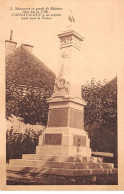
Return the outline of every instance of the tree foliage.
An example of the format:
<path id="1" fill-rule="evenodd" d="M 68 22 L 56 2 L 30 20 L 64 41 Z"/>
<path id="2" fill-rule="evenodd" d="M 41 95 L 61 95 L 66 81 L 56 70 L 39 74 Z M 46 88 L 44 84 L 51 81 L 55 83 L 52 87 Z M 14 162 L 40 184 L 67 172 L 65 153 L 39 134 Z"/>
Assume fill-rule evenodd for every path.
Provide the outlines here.
<path id="1" fill-rule="evenodd" d="M 82 86 L 82 96 L 87 103 L 84 113 L 84 119 L 85 129 L 90 132 L 90 136 L 91 146 L 92 150 L 96 151 L 107 152 L 111 152 L 115 154 L 116 157 L 117 155 L 117 78 L 116 78 L 111 81 L 107 83 L 105 80 L 103 84 L 100 81 L 96 83 L 94 78 L 91 81 L 91 83 L 86 82 L 88 83 L 86 85 Z M 117 157 L 114 158 L 117 160 Z"/>
<path id="2" fill-rule="evenodd" d="M 39 91 L 37 94 L 33 89 L 29 92 L 27 92 L 24 96 L 23 93 L 23 89 L 21 92 L 19 91 L 17 86 L 14 87 L 8 87 L 6 91 L 6 114 L 7 118 L 11 116 L 12 115 L 23 118 L 24 123 L 37 124 L 37 123 L 42 125 L 46 126 L 47 122 L 48 112 L 48 107 L 47 98 L 51 97 L 50 96 L 50 92 L 48 93 L 47 91 L 41 90 L 41 92 L 39 87 Z"/>
<path id="3" fill-rule="evenodd" d="M 108 83 L 107 84 L 105 80 L 103 85 L 99 80 L 96 84 L 94 78 L 93 80 L 92 78 L 91 83 L 86 82 L 88 83 L 82 87 L 82 97 L 86 100 L 87 104 L 87 105 L 85 108 L 85 126 L 94 124 L 94 122 L 99 122 L 103 125 L 107 127 L 112 127 L 113 123 L 115 126 L 117 122 L 117 81 L 116 79 Z"/>
<path id="4" fill-rule="evenodd" d="M 22 47 L 20 47 L 16 49 L 16 51 L 12 54 L 7 56 L 6 59 L 6 114 L 7 118 L 11 116 L 12 114 L 18 117 L 18 116 L 22 118 L 25 123 L 46 125 L 47 123 L 48 108 L 47 99 L 51 96 L 53 89 L 54 85 L 55 77 L 54 73 L 49 69 L 37 58 L 25 49 Z M 24 95 L 24 89 L 28 90 L 27 91 Z"/>
<path id="5" fill-rule="evenodd" d="M 22 154 L 34 154 L 36 150 L 36 146 L 38 145 L 38 141 L 40 134 L 41 136 L 41 131 L 37 132 L 33 131 L 34 130 L 27 129 L 24 134 L 16 132 L 15 133 L 12 127 L 10 130 L 7 130 L 6 135 L 6 160 L 8 161 L 9 159 L 13 159 L 22 158 Z"/>

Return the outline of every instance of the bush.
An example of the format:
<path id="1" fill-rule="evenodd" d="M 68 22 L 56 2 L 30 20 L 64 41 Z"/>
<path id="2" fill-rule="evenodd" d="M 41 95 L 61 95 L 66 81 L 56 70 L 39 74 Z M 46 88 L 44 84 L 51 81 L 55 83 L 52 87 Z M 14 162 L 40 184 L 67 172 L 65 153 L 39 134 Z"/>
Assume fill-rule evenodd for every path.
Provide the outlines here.
<path id="1" fill-rule="evenodd" d="M 40 136 L 42 132 L 41 131 L 37 132 L 34 131 L 30 129 L 27 129 L 24 134 L 16 132 L 14 132 L 13 126 L 10 130 L 7 130 L 6 135 L 6 160 L 8 163 L 9 159 L 17 159 L 22 158 L 22 154 L 34 154 L 36 149 L 37 144 L 38 146 L 38 142 L 39 136 Z"/>

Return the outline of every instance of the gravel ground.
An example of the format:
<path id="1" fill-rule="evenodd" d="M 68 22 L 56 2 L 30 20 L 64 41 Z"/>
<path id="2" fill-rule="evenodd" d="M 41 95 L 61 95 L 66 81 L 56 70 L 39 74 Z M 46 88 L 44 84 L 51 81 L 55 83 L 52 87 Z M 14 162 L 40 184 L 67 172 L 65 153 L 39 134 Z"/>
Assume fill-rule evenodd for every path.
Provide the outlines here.
<path id="1" fill-rule="evenodd" d="M 66 176 L 50 175 L 42 175 L 40 174 L 19 172 L 7 171 L 7 185 L 117 185 L 118 183 L 118 176 L 116 175 L 108 175 L 90 176 L 70 177 Z"/>

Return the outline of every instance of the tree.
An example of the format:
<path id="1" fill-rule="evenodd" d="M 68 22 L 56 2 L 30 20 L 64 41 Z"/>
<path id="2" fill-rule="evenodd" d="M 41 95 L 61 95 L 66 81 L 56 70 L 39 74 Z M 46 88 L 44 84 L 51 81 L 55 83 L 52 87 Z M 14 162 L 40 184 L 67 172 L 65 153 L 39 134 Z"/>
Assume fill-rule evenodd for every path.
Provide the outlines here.
<path id="1" fill-rule="evenodd" d="M 53 90 L 55 79 L 55 74 L 45 65 L 36 57 L 25 49 L 23 46 L 19 46 L 12 54 L 6 56 L 6 61 L 5 59 L 6 65 L 6 114 L 7 118 L 11 116 L 11 114 L 15 115 L 16 116 L 22 117 L 25 123 L 35 124 L 38 123 L 44 125 L 46 125 L 47 121 L 48 107 L 47 103 L 47 99 L 51 96 Z M 26 90 L 26 93 L 23 91 Z"/>
<path id="2" fill-rule="evenodd" d="M 11 116 L 12 114 L 18 117 L 24 118 L 23 119 L 24 123 L 37 124 L 37 123 L 46 126 L 47 122 L 48 112 L 48 107 L 47 98 L 49 98 L 52 92 L 52 90 L 40 90 L 40 87 L 37 93 L 34 89 L 30 90 L 30 93 L 28 90 L 27 92 L 24 96 L 23 91 L 23 87 L 21 91 L 20 91 L 16 85 L 12 87 L 7 85 L 8 86 L 6 92 L 6 114 L 7 118 Z"/>
<path id="3" fill-rule="evenodd" d="M 108 83 L 107 83 L 105 79 L 104 83 L 102 83 L 100 81 L 96 83 L 94 78 L 91 81 L 91 83 L 88 83 L 83 86 L 82 87 L 82 96 L 87 103 L 84 113 L 84 123 L 85 129 L 90 131 L 90 135 L 89 135 L 91 142 L 91 146 L 92 150 L 96 151 L 107 152 L 111 152 L 115 154 L 113 155 L 117 156 L 117 82 L 117 78 L 114 79 Z M 117 160 L 117 158 L 116 156 L 116 160 Z"/>
<path id="4" fill-rule="evenodd" d="M 9 159 L 13 159 L 22 158 L 22 154 L 34 154 L 36 151 L 36 147 L 38 144 L 39 137 L 42 133 L 41 131 L 37 131 L 37 132 L 30 129 L 27 129 L 24 134 L 20 133 L 14 131 L 12 127 L 11 129 L 6 131 L 6 160 L 8 161 Z"/>

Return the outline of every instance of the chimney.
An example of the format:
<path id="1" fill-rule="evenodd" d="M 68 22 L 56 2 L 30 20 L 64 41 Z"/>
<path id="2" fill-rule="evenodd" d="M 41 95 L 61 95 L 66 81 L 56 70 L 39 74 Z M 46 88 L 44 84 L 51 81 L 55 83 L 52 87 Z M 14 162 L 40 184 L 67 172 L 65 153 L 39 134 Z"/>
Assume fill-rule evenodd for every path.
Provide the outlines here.
<path id="1" fill-rule="evenodd" d="M 26 44 L 22 44 L 23 49 L 24 48 L 32 54 L 33 46 Z"/>
<path id="2" fill-rule="evenodd" d="M 13 30 L 11 30 L 10 35 L 10 40 L 5 40 L 5 56 L 7 56 L 9 54 L 13 53 L 16 49 L 16 47 L 17 43 L 13 41 Z"/>

